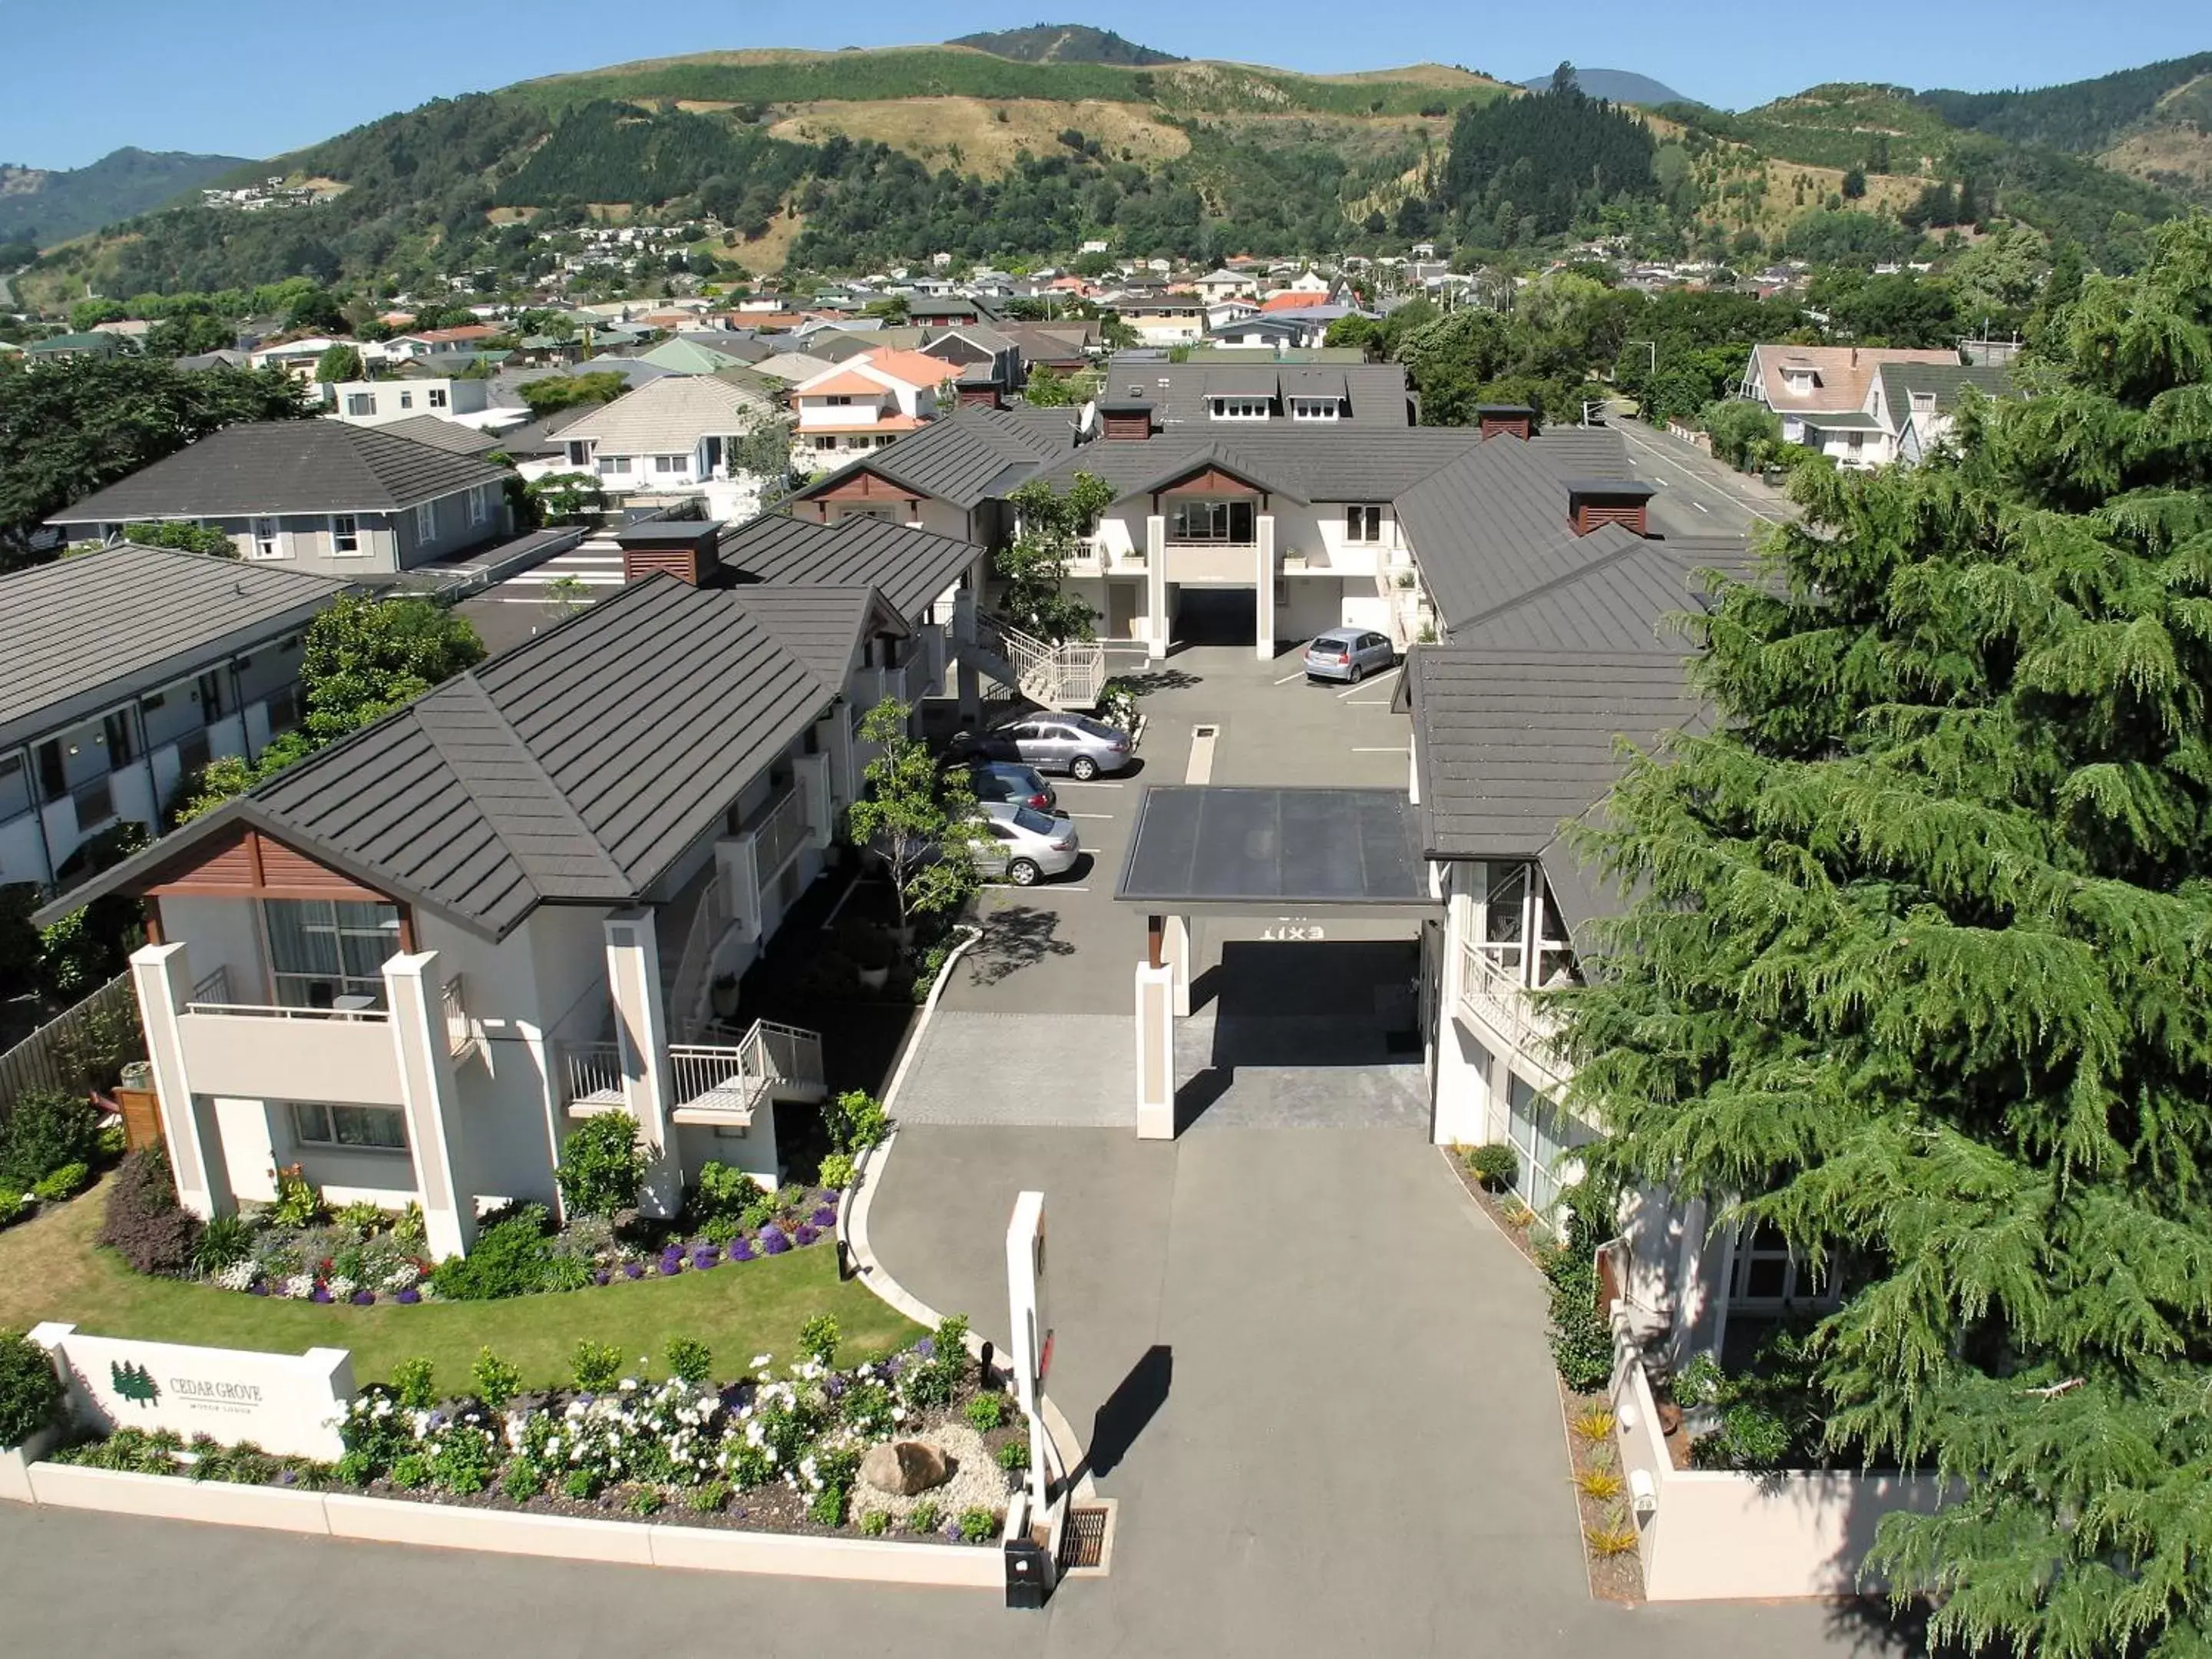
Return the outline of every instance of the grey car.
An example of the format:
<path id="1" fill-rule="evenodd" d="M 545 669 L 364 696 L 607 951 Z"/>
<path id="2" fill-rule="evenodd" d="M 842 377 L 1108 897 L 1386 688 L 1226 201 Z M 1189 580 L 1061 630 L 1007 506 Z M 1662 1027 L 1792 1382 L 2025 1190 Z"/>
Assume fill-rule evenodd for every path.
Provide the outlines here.
<path id="1" fill-rule="evenodd" d="M 1316 636 L 1306 649 L 1303 665 L 1308 681 L 1326 680 L 1358 684 L 1369 673 L 1388 671 L 1397 664 L 1396 652 L 1389 637 L 1375 630 L 1346 627 L 1328 630 Z"/>
<path id="2" fill-rule="evenodd" d="M 975 865 L 983 874 L 997 876 L 1018 886 L 1030 886 L 1044 878 L 1064 874 L 1073 867 L 1080 855 L 1079 836 L 1073 823 L 1016 803 L 994 801 L 981 807 L 982 838 L 975 845 Z"/>
<path id="3" fill-rule="evenodd" d="M 1009 720 L 963 744 L 967 752 L 989 761 L 1018 762 L 1043 772 L 1063 772 L 1081 781 L 1125 769 L 1132 763 L 1132 740 L 1128 733 L 1086 716 L 1048 711 Z"/>

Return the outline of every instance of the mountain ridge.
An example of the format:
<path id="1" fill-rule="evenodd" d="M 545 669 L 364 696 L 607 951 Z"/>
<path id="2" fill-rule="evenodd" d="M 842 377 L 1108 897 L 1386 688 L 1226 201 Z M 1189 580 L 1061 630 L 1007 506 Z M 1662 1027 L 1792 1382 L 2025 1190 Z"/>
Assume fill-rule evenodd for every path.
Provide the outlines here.
<path id="1" fill-rule="evenodd" d="M 256 165 L 244 158 L 177 151 L 156 152 L 125 145 L 78 169 L 47 169 L 0 162 L 0 242 L 24 238 L 46 247 L 159 207 L 173 198 L 243 167 Z"/>

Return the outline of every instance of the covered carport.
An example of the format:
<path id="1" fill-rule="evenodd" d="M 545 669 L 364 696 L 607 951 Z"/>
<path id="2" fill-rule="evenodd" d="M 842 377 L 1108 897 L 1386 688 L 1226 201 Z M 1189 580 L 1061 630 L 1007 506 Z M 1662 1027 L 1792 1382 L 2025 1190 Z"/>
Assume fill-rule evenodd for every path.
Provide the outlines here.
<path id="1" fill-rule="evenodd" d="M 1190 1015 L 1198 928 L 1212 919 L 1260 923 L 1261 941 L 1311 951 L 1316 975 L 1330 972 L 1329 952 L 1372 948 L 1334 935 L 1381 921 L 1422 941 L 1417 959 L 1424 992 L 1430 978 L 1430 927 L 1443 910 L 1419 848 L 1411 798 L 1405 790 L 1162 784 L 1146 790 L 1115 896 L 1145 918 L 1145 951 L 1133 976 L 1137 1056 L 1135 1119 L 1140 1139 L 1171 1139 L 1178 1131 L 1175 1024 Z M 1325 1062 L 1309 1045 L 1285 1042 L 1289 1064 Z M 1408 1018 L 1425 1021 L 1431 998 L 1416 994 Z"/>

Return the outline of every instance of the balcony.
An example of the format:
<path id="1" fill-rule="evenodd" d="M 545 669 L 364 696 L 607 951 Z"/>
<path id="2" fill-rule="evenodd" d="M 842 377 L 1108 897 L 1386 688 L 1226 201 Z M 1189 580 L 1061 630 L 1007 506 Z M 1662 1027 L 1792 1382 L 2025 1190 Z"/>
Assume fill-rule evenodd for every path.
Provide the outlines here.
<path id="1" fill-rule="evenodd" d="M 746 822 L 739 833 L 752 838 L 758 888 L 763 890 L 807 842 L 809 831 L 808 814 L 803 787 L 796 781 L 780 795 Z M 903 670 L 888 672 L 900 675 L 902 681 Z"/>
<path id="2" fill-rule="evenodd" d="M 382 1009 L 317 1009 L 198 1000 L 196 995 L 179 1015 L 177 1023 L 189 1085 L 196 1094 L 254 1099 L 289 1099 L 377 1105 L 404 1104 L 398 1048 L 389 1014 Z"/>
<path id="3" fill-rule="evenodd" d="M 1462 945 L 1462 1003 L 1471 1014 L 1509 1042 L 1518 1053 L 1557 1073 L 1563 1062 L 1557 1043 L 1560 1023 L 1535 1007 L 1528 989 L 1519 981 L 1521 945 L 1485 947 L 1469 940 Z M 1514 960 L 1499 962 L 1493 952 L 1511 951 Z"/>
<path id="4" fill-rule="evenodd" d="M 820 1039 L 817 1033 L 757 1021 L 735 1045 L 672 1044 L 668 1049 L 671 1115 L 678 1124 L 749 1127 L 758 1103 L 769 1097 L 818 1100 L 823 1092 Z M 562 1044 L 558 1073 L 565 1113 L 576 1118 L 626 1108 L 625 1054 L 618 1042 Z"/>

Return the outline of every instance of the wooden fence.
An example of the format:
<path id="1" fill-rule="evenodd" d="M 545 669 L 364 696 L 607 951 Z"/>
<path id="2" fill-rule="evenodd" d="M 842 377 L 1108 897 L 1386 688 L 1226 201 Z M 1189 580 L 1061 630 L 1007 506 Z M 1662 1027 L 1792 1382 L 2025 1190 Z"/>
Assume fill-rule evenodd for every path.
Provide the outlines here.
<path id="1" fill-rule="evenodd" d="M 82 1001 L 34 1030 L 30 1036 L 0 1055 L 0 1123 L 7 1119 L 21 1093 L 41 1089 L 72 1093 L 112 1088 L 125 1063 L 145 1059 L 146 1050 L 135 991 L 127 970 Z"/>

